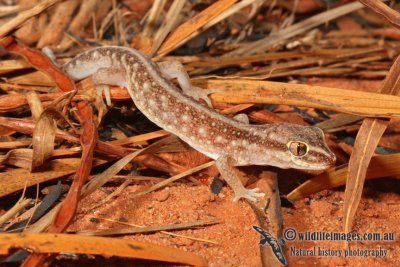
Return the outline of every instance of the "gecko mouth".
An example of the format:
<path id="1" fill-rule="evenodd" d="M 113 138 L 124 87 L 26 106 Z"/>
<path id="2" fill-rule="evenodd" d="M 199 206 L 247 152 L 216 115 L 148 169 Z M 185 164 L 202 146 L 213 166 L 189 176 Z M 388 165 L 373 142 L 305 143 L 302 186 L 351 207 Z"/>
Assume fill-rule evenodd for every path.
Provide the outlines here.
<path id="1" fill-rule="evenodd" d="M 311 156 L 310 154 L 307 158 L 292 157 L 292 161 L 296 164 L 298 169 L 311 170 L 324 170 L 334 165 L 336 161 L 336 157 L 333 153 L 332 154 L 328 156 L 319 154 L 320 155 Z"/>

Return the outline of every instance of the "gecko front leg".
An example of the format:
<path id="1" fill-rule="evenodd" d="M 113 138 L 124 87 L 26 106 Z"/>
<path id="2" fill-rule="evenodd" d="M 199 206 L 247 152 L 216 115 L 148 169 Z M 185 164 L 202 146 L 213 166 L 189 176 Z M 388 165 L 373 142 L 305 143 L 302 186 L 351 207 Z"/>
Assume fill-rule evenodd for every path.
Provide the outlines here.
<path id="1" fill-rule="evenodd" d="M 241 198 L 247 199 L 251 201 L 256 201 L 256 197 L 262 197 L 266 194 L 262 193 L 257 193 L 258 188 L 250 189 L 246 189 L 243 185 L 235 169 L 234 162 L 233 158 L 229 156 L 220 156 L 216 161 L 216 165 L 220 173 L 224 179 L 232 189 L 235 195 L 233 201 L 237 201 Z"/>
<path id="2" fill-rule="evenodd" d="M 158 65 L 161 72 L 164 77 L 169 80 L 176 78 L 184 94 L 191 97 L 197 101 L 201 99 L 205 101 L 210 108 L 212 108 L 211 100 L 207 95 L 214 92 L 209 92 L 198 87 L 192 86 L 190 82 L 190 79 L 182 64 L 177 61 L 166 61 L 164 62 L 159 62 Z"/>

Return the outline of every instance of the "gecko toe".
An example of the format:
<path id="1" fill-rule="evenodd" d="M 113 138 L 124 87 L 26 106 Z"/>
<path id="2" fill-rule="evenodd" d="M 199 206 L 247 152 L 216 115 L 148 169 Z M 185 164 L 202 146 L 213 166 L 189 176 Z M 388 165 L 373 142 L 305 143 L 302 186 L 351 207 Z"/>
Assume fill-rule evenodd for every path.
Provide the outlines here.
<path id="1" fill-rule="evenodd" d="M 256 200 L 256 198 L 263 197 L 266 195 L 263 193 L 258 193 L 259 189 L 257 188 L 253 188 L 255 189 L 246 189 L 238 193 L 237 191 L 235 194 L 235 196 L 233 200 L 235 202 L 237 202 L 239 199 L 244 198 L 250 201 L 255 202 Z"/>

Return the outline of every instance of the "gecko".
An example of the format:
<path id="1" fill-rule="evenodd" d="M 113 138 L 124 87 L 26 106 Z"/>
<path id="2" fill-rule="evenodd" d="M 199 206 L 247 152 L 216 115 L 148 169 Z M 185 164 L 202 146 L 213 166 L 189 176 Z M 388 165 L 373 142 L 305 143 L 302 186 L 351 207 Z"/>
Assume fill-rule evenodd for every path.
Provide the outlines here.
<path id="1" fill-rule="evenodd" d="M 101 91 L 112 85 L 126 87 L 136 107 L 151 121 L 165 130 L 176 135 L 190 146 L 214 160 L 220 174 L 234 192 L 233 202 L 242 198 L 256 202 L 256 198 L 264 196 L 257 188 L 249 189 L 245 188 L 235 167 L 253 165 L 268 165 L 283 168 L 291 168 L 307 170 L 324 170 L 334 164 L 336 160 L 335 154 L 329 149 L 325 142 L 323 131 L 316 127 L 285 123 L 276 123 L 261 125 L 255 125 L 249 124 L 247 116 L 242 114 L 233 118 L 226 117 L 211 108 L 209 98 L 202 91 L 190 84 L 189 76 L 179 62 L 165 62 L 155 63 L 145 55 L 135 49 L 115 46 L 105 46 L 88 50 L 78 55 L 62 66 L 63 71 L 76 81 L 89 76 L 93 77 L 94 86 Z M 171 79 L 176 79 L 180 87 L 175 86 Z M 207 104 L 201 103 L 202 98 Z"/>

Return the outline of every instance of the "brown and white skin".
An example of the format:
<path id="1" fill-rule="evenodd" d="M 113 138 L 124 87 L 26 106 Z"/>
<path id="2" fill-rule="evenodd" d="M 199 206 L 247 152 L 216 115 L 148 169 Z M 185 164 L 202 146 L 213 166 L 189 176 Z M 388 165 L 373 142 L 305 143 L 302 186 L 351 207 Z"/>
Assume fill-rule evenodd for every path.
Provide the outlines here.
<path id="1" fill-rule="evenodd" d="M 164 62 L 156 64 L 136 50 L 127 48 L 109 46 L 89 50 L 77 56 L 63 66 L 63 70 L 76 81 L 92 75 L 95 86 L 99 89 L 107 89 L 109 85 L 117 85 L 126 87 L 132 99 L 139 110 L 153 122 L 162 128 L 176 135 L 195 149 L 216 161 L 216 165 L 222 176 L 233 190 L 235 194 L 234 201 L 243 198 L 253 201 L 265 194 L 257 193 L 258 189 L 246 189 L 241 182 L 235 170 L 235 166 L 260 165 L 269 165 L 284 168 L 292 168 L 310 170 L 323 170 L 333 165 L 336 159 L 325 143 L 323 131 L 316 127 L 307 126 L 285 123 L 279 123 L 263 125 L 250 125 L 246 116 L 242 114 L 232 119 L 224 116 L 198 101 L 201 97 L 210 105 L 209 99 L 202 91 L 190 85 L 189 78 L 182 65 L 176 62 Z M 169 81 L 174 78 L 178 79 L 181 90 Z"/>

